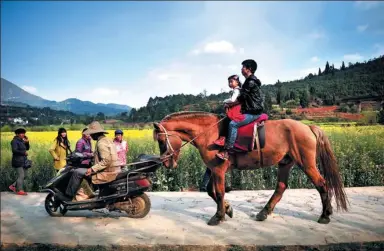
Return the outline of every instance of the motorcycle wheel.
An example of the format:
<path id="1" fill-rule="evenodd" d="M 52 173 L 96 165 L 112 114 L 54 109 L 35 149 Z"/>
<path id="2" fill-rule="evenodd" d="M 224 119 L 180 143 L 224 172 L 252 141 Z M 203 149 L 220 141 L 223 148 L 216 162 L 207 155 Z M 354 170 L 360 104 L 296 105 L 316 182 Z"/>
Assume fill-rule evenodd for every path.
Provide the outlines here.
<path id="1" fill-rule="evenodd" d="M 48 214 L 53 217 L 58 217 L 63 216 L 66 214 L 67 210 L 62 204 L 60 200 L 59 202 L 52 193 L 49 193 L 46 198 L 45 201 L 45 208 Z M 57 205 L 58 203 L 58 207 Z"/>
<path id="2" fill-rule="evenodd" d="M 129 210 L 125 210 L 125 211 L 130 218 L 144 218 L 149 212 L 151 207 L 151 203 L 149 198 L 145 193 L 133 198 L 131 198 L 132 204 L 129 208 Z"/>

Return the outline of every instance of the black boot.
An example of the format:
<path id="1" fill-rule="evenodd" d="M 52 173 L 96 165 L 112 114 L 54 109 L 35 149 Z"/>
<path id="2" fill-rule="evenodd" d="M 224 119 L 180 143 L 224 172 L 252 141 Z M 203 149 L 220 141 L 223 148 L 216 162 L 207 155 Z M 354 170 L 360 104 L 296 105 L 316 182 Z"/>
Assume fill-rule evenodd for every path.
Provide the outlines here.
<path id="1" fill-rule="evenodd" d="M 206 171 L 203 177 L 203 179 L 202 183 L 200 187 L 200 192 L 206 192 L 207 190 L 207 186 L 209 182 L 211 176 L 211 172 L 210 169 L 206 168 Z"/>

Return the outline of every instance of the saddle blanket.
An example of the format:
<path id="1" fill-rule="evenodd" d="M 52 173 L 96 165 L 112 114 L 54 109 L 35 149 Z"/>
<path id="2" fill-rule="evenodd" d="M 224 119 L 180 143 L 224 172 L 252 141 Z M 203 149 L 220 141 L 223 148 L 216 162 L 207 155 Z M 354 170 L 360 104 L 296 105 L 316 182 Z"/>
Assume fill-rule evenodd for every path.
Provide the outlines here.
<path id="1" fill-rule="evenodd" d="M 260 146 L 261 150 L 264 147 L 265 143 L 265 130 L 264 125 L 259 126 L 262 122 L 267 120 L 269 115 L 262 113 L 258 119 L 246 125 L 242 126 L 238 128 L 237 137 L 235 142 L 234 147 L 237 150 L 244 151 L 248 152 L 256 149 L 255 137 L 256 133 L 255 135 L 256 123 L 257 125 Z"/>

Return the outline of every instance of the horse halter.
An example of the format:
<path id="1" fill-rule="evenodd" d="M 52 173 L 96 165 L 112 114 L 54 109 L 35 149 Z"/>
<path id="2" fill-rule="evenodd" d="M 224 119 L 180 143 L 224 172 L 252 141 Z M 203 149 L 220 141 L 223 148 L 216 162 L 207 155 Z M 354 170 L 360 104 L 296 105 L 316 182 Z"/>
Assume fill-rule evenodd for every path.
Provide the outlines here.
<path id="1" fill-rule="evenodd" d="M 174 156 L 175 150 L 173 148 L 171 142 L 170 144 L 169 136 L 175 136 L 179 137 L 177 135 L 169 134 L 165 127 L 160 123 L 157 125 L 161 126 L 161 127 L 164 132 L 158 132 L 157 135 L 165 135 L 166 139 L 167 153 L 168 151 L 168 147 L 170 148 L 172 152 L 169 154 L 163 157 L 163 159 L 167 159 L 169 158 L 173 159 L 173 154 Z M 181 147 L 180 148 L 178 151 L 180 151 Z"/>

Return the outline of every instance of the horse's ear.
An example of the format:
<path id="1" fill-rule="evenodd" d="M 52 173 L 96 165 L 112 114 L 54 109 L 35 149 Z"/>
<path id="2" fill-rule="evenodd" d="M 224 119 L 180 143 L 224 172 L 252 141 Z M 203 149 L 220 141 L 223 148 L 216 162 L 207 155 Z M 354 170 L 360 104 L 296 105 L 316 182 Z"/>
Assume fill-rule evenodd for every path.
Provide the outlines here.
<path id="1" fill-rule="evenodd" d="M 154 121 L 153 125 L 156 130 L 160 130 L 160 128 L 159 123 L 155 122 Z"/>

